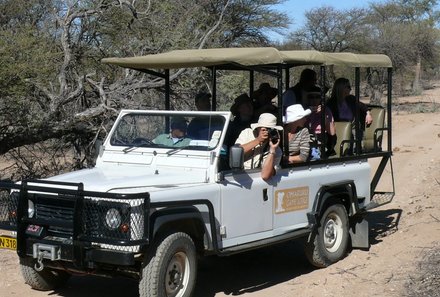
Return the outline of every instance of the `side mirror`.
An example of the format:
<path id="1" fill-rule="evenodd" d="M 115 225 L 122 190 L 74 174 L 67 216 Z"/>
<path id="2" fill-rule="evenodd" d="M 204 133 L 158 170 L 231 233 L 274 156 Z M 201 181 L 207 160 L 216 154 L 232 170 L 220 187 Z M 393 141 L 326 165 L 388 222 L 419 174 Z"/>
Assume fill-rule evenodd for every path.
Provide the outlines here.
<path id="1" fill-rule="evenodd" d="M 238 145 L 233 145 L 235 146 L 231 146 L 229 150 L 229 165 L 231 169 L 243 169 L 244 161 L 244 151 L 242 147 Z"/>

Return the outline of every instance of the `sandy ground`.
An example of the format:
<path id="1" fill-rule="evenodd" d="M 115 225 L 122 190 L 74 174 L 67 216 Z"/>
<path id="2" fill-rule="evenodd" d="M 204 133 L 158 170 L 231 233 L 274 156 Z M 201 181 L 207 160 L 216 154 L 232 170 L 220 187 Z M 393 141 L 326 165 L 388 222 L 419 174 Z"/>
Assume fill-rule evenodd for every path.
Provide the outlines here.
<path id="1" fill-rule="evenodd" d="M 343 260 L 325 269 L 316 269 L 310 266 L 304 256 L 300 242 L 291 242 L 225 258 L 211 257 L 199 262 L 198 278 L 194 296 L 202 297 L 240 295 L 266 297 L 305 296 L 421 296 L 411 288 L 425 288 L 431 290 L 424 296 L 440 296 L 440 275 L 436 272 L 427 273 L 427 264 L 436 261 L 435 267 L 440 267 L 440 173 L 440 113 L 428 113 L 408 114 L 400 112 L 393 117 L 393 161 L 395 177 L 396 195 L 393 202 L 374 210 L 369 214 L 371 246 L 369 250 L 354 250 Z M 70 279 L 66 288 L 57 291 L 43 292 L 36 291 L 25 285 L 20 273 L 16 254 L 12 251 L 0 250 L 0 296 L 64 296 L 68 297 L 117 296 L 134 297 L 138 296 L 136 281 L 122 278 L 111 279 L 88 276 L 75 276 Z M 390 189 L 389 178 L 385 177 L 379 186 Z M 431 90 L 429 94 L 430 101 L 437 100 L 439 92 L 435 93 Z"/>

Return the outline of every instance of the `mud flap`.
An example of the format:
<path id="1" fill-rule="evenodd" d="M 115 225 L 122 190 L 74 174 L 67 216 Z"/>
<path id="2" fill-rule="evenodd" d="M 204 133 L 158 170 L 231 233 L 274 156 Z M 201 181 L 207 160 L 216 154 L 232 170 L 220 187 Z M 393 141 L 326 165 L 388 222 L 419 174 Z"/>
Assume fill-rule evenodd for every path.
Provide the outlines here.
<path id="1" fill-rule="evenodd" d="M 368 249 L 369 247 L 369 226 L 368 222 L 365 218 L 359 217 L 358 218 L 354 218 L 351 220 L 349 233 L 351 238 L 352 247 L 355 248 Z"/>

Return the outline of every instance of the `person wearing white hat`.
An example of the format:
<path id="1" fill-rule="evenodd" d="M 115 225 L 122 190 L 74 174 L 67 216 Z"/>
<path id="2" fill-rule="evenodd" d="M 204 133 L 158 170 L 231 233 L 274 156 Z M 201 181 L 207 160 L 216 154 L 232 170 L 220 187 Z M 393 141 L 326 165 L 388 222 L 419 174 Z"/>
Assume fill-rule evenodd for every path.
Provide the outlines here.
<path id="1" fill-rule="evenodd" d="M 235 143 L 243 147 L 245 160 L 244 169 L 261 168 L 261 177 L 266 181 L 276 173 L 276 168 L 279 164 L 283 153 L 279 147 L 279 132 L 283 130 L 283 127 L 277 125 L 277 118 L 272 114 L 268 113 L 264 113 L 260 115 L 257 123 L 250 124 L 251 128 L 248 128 L 242 131 Z"/>
<path id="2" fill-rule="evenodd" d="M 283 121 L 285 129 L 286 138 L 288 142 L 289 146 L 289 154 L 287 160 L 289 164 L 307 161 L 310 151 L 310 135 L 309 130 L 305 126 L 307 118 L 311 113 L 310 109 L 305 110 L 301 104 L 295 104 L 287 107 Z"/>

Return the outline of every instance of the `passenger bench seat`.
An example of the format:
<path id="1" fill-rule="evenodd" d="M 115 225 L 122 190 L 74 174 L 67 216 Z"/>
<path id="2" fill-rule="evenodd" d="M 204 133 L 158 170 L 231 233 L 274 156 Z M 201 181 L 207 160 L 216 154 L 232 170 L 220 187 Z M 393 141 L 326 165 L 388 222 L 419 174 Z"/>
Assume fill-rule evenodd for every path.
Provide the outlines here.
<path id="1" fill-rule="evenodd" d="M 371 125 L 365 128 L 364 137 L 362 143 L 362 150 L 364 153 L 382 151 L 382 144 L 383 132 L 385 116 L 385 109 L 380 106 L 370 106 L 370 112 L 373 120 Z M 376 141 L 374 136 L 377 129 L 376 136 Z"/>
<path id="2" fill-rule="evenodd" d="M 334 157 L 339 157 L 347 155 L 348 152 L 350 147 L 350 143 L 352 133 L 351 128 L 351 122 L 335 122 L 336 133 L 337 137 L 337 141 L 335 146 L 336 156 Z M 344 143 L 341 150 L 341 144 L 344 140 Z"/>

